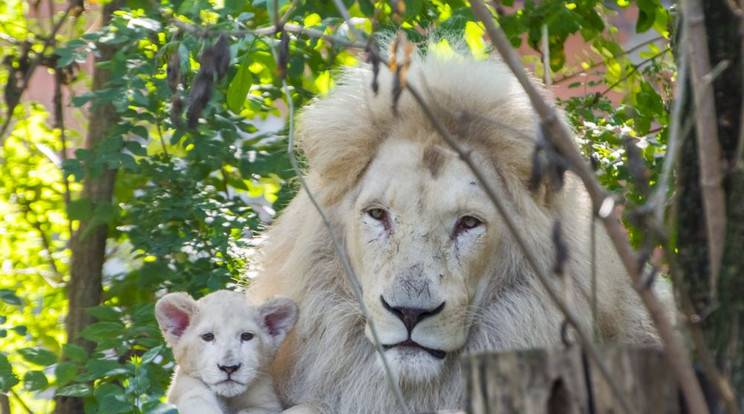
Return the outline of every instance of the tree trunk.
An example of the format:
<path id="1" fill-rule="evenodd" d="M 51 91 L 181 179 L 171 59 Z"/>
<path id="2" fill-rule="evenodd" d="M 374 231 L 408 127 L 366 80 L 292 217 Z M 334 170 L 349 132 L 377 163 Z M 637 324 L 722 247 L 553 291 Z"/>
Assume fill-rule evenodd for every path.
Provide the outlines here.
<path id="1" fill-rule="evenodd" d="M 726 375 L 731 377 L 735 391 L 740 395 L 744 394 L 744 328 L 741 324 L 744 320 L 744 183 L 744 167 L 741 160 L 737 160 L 738 146 L 744 145 L 740 140 L 743 89 L 742 42 L 741 22 L 725 0 L 702 0 L 712 69 L 724 62 L 726 66 L 714 79 L 713 90 L 717 112 L 717 125 L 722 156 L 721 162 L 726 203 L 726 235 L 718 282 L 712 283 L 707 249 L 708 243 L 705 228 L 695 129 L 691 127 L 687 136 L 682 137 L 681 158 L 677 172 L 677 196 L 673 220 L 676 228 L 677 263 L 681 270 L 681 276 L 688 286 L 708 345 L 719 368 Z M 688 93 L 686 109 L 680 119 L 694 119 L 695 115 Z M 715 285 L 715 291 L 710 290 Z"/>
<path id="2" fill-rule="evenodd" d="M 582 352 L 580 348 L 575 346 L 563 349 L 539 349 L 470 355 L 464 358 L 463 364 L 466 387 L 467 412 L 471 414 L 608 414 L 621 412 L 615 397 L 599 370 Z M 680 414 L 677 385 L 662 352 L 658 349 L 617 346 L 607 346 L 599 349 L 600 354 L 610 369 L 615 380 L 638 414 Z"/>
<path id="3" fill-rule="evenodd" d="M 102 272 L 109 229 L 108 225 L 95 223 L 91 217 L 81 221 L 80 225 L 71 242 L 71 255 L 70 278 L 66 288 L 69 303 L 67 316 L 65 322 L 68 343 L 82 346 L 89 352 L 94 351 L 95 343 L 79 337 L 79 333 L 86 327 L 94 322 L 95 318 L 86 313 L 86 309 L 100 304 L 102 296 Z M 93 150 L 104 140 L 109 129 L 118 122 L 119 117 L 112 104 L 96 105 L 91 109 L 86 144 L 86 148 Z M 81 198 L 89 199 L 94 207 L 102 203 L 110 203 L 112 199 L 116 171 L 105 167 L 103 173 L 95 177 L 87 169 Z M 113 57 L 115 49 L 107 45 L 99 44 L 98 49 L 100 53 L 95 60 L 96 64 L 93 75 L 92 91 L 107 88 L 111 76 L 109 71 L 100 67 L 98 63 L 109 60 Z M 79 414 L 84 412 L 82 398 L 56 397 L 55 414 Z M 118 2 L 109 2 L 102 8 L 102 23 L 107 25 L 113 13 L 118 6 Z"/>

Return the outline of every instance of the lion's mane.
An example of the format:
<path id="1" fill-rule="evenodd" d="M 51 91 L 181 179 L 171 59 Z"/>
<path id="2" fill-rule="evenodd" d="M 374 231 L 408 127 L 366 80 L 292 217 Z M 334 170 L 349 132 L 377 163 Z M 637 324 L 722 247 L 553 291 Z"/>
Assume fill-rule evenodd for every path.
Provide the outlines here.
<path id="1" fill-rule="evenodd" d="M 263 299 L 279 294 L 295 299 L 301 314 L 273 367 L 279 394 L 286 404 L 312 403 L 324 412 L 344 413 L 400 411 L 371 343 L 363 333 L 365 323 L 328 232 L 306 194 L 301 191 L 270 229 L 262 249 L 261 275 L 250 283 L 248 294 Z M 536 117 L 528 99 L 509 70 L 498 58 L 478 59 L 454 52 L 430 52 L 415 56 L 406 80 L 422 93 L 439 117 L 460 136 L 480 137 L 470 144 L 486 155 L 501 173 L 501 190 L 512 205 L 515 220 L 544 268 L 550 270 L 555 260 L 550 234 L 554 221 L 560 220 L 570 253 L 565 272 L 572 276 L 580 297 L 571 307 L 589 327 L 590 315 L 590 207 L 584 188 L 569 176 L 563 190 L 557 192 L 545 185 L 536 191 L 527 190 L 537 132 Z M 339 208 L 339 200 L 354 188 L 393 125 L 403 122 L 429 129 L 430 123 L 410 94 L 404 91 L 394 112 L 391 93 L 394 78 L 385 67 L 380 70 L 378 94 L 371 91 L 372 71 L 368 64 L 344 70 L 331 94 L 317 100 L 301 112 L 297 136 L 309 164 L 305 178 L 335 228 L 341 231 L 344 216 L 352 213 Z M 499 277 L 489 277 L 482 307 L 473 311 L 473 321 L 465 348 L 459 353 L 557 345 L 563 316 L 554 308 L 516 245 L 507 234 L 497 256 Z M 639 343 L 656 342 L 656 335 L 604 234 L 598 230 L 597 241 L 600 340 Z M 406 399 L 414 412 L 463 407 L 463 389 L 457 355 L 448 356 L 443 374 L 427 383 L 401 383 Z M 484 122 L 501 133 L 467 134 L 482 127 Z M 447 148 L 432 128 L 431 139 Z"/>

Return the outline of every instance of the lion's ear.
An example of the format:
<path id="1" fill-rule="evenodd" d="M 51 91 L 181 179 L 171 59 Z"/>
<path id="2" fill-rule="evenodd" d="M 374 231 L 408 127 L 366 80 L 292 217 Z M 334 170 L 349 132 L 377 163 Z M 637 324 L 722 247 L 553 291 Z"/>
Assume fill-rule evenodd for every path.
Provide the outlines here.
<path id="1" fill-rule="evenodd" d="M 155 314 L 166 342 L 171 346 L 175 345 L 178 341 L 191 322 L 192 318 L 197 310 L 197 305 L 195 300 L 189 294 L 182 292 L 167 294 L 158 301 L 155 308 Z"/>
<path id="2" fill-rule="evenodd" d="M 297 319 L 298 313 L 298 308 L 295 302 L 288 298 L 282 297 L 278 297 L 269 300 L 260 306 L 259 310 L 262 320 L 262 328 L 271 336 L 274 346 L 278 347 L 286 337 L 288 332 L 294 325 Z"/>

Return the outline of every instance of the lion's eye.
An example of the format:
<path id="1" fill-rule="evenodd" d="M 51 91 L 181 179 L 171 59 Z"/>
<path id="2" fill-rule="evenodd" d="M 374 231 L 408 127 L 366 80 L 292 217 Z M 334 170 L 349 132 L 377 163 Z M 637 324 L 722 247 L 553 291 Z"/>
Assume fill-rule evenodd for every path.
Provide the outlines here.
<path id="1" fill-rule="evenodd" d="M 466 229 L 471 229 L 476 227 L 483 223 L 482 222 L 482 221 L 472 216 L 465 216 L 460 219 L 461 228 L 462 227 Z"/>
<path id="2" fill-rule="evenodd" d="M 384 209 L 380 208 L 373 208 L 369 210 L 368 209 L 367 214 L 374 219 L 380 221 L 385 219 L 387 215 L 387 213 Z"/>
<path id="3" fill-rule="evenodd" d="M 255 335 L 253 333 L 247 332 L 243 332 L 241 335 L 241 341 L 249 341 L 254 338 Z"/>
<path id="4" fill-rule="evenodd" d="M 214 334 L 210 332 L 208 332 L 201 335 L 201 339 L 205 341 L 206 342 L 210 342 L 214 340 Z"/>
<path id="5" fill-rule="evenodd" d="M 475 217 L 471 216 L 462 216 L 458 221 L 456 225 L 455 232 L 455 236 L 461 233 L 478 227 L 483 224 L 483 221 Z"/>

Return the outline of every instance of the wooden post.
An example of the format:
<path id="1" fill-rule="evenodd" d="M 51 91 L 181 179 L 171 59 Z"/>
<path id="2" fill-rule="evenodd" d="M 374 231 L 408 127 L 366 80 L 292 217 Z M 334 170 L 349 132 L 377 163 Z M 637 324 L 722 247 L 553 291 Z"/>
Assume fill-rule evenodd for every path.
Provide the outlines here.
<path id="1" fill-rule="evenodd" d="M 603 414 L 619 413 L 618 405 L 608 385 L 592 362 L 588 360 L 579 347 L 574 346 L 563 349 L 540 349 L 495 353 L 485 353 L 466 356 L 463 361 L 467 403 L 467 412 L 471 414 Z M 660 349 L 623 346 L 600 346 L 600 353 L 615 375 L 616 380 L 640 414 L 680 414 L 680 407 L 677 385 Z"/>

